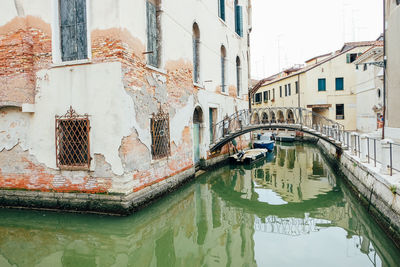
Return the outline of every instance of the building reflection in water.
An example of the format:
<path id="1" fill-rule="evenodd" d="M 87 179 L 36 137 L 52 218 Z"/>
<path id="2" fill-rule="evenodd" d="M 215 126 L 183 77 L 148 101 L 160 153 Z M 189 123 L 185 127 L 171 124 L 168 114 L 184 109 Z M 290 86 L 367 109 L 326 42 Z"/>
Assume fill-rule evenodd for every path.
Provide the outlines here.
<path id="1" fill-rule="evenodd" d="M 32 211 L 0 210 L 0 266 L 254 266 L 263 264 L 262 258 L 266 256 L 273 266 L 273 260 L 296 259 L 295 252 L 309 261 L 309 255 L 302 251 L 303 247 L 293 248 L 299 242 L 306 243 L 319 257 L 318 265 L 329 259 L 329 255 L 335 255 L 337 263 L 379 265 L 394 266 L 399 262 L 400 254 L 371 220 L 346 188 L 340 182 L 324 162 L 319 151 L 313 147 L 301 145 L 289 146 L 278 145 L 274 154 L 270 154 L 268 159 L 251 166 L 229 166 L 218 169 L 173 194 L 162 199 L 132 216 L 120 218 L 103 216 L 37 212 Z M 339 240 L 346 246 L 336 246 L 334 240 Z M 282 254 L 273 251 L 287 252 Z"/>

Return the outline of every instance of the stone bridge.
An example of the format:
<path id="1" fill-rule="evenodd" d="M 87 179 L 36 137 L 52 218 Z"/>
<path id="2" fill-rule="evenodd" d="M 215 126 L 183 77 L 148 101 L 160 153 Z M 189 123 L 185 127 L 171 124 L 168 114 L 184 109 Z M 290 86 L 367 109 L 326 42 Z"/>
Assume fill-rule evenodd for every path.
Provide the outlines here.
<path id="1" fill-rule="evenodd" d="M 294 107 L 275 107 L 271 108 L 256 108 L 249 110 L 240 110 L 229 116 L 227 116 L 221 121 L 213 125 L 212 134 L 212 143 L 209 150 L 212 152 L 217 150 L 235 138 L 247 133 L 261 129 L 270 130 L 284 129 L 298 131 L 306 133 L 322 139 L 334 145 L 339 151 L 347 146 L 349 142 L 349 133 L 344 131 L 344 126 L 319 114 L 304 108 Z"/>

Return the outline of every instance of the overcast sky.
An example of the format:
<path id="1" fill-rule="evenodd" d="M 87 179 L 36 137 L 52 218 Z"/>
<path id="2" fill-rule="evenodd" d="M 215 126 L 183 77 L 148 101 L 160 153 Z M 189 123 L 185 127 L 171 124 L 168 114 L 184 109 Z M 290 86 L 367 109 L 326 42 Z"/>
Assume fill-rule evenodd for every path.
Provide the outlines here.
<path id="1" fill-rule="evenodd" d="M 378 0 L 260 0 L 252 0 L 253 12 L 253 29 L 251 34 L 252 74 L 253 78 L 265 78 L 295 64 L 302 64 L 306 60 L 318 55 L 332 52 L 341 48 L 344 42 L 374 40 L 382 33 L 383 1 Z"/>

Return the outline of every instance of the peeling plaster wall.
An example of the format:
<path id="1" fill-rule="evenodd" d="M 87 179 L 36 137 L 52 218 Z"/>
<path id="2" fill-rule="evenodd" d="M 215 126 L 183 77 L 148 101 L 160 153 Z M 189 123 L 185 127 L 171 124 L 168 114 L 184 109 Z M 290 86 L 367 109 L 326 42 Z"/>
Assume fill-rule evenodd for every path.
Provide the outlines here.
<path id="1" fill-rule="evenodd" d="M 58 17 L 54 12 L 55 0 L 35 1 L 19 0 L 19 15 L 23 11 L 24 15 L 16 20 L 17 12 L 13 1 L 6 0 L 5 9 L 0 10 L 0 28 L 10 45 L 14 42 L 12 38 L 21 38 L 14 35 L 15 31 L 23 33 L 23 38 L 30 39 L 25 55 L 28 60 L 29 73 L 27 91 L 17 95 L 13 102 L 34 104 L 31 113 L 21 112 L 21 108 L 1 108 L 0 113 L 0 157 L 10 159 L 0 163 L 0 176 L 5 177 L 0 187 L 43 190 L 128 193 L 135 192 L 193 168 L 193 113 L 196 106 L 201 106 L 204 120 L 202 124 L 200 149 L 202 158 L 208 158 L 209 128 L 208 112 L 210 107 L 218 109 L 218 121 L 225 115 L 247 107 L 247 101 L 236 96 L 236 56 L 240 56 L 242 71 L 242 95 L 247 95 L 247 14 L 244 6 L 244 37 L 240 39 L 234 31 L 233 10 L 227 3 L 227 19 L 225 23 L 218 18 L 217 5 L 210 0 L 170 1 L 161 1 L 161 64 L 159 69 L 149 68 L 146 61 L 146 8 L 145 1 L 115 0 L 89 0 L 88 28 L 91 52 L 90 61 L 84 64 L 66 66 L 52 63 L 59 53 L 53 54 L 59 38 L 51 38 Z M 79 114 L 89 114 L 91 128 L 90 133 L 91 171 L 61 171 L 56 168 L 55 145 L 55 115 L 64 115 L 70 106 Z M 150 119 L 152 114 L 158 112 L 160 106 L 170 117 L 171 156 L 157 160 L 152 159 L 151 150 Z M 198 23 L 201 32 L 200 45 L 200 60 L 201 64 L 200 87 L 193 84 L 192 27 L 194 22 Z M 227 50 L 227 93 L 220 93 L 220 48 L 223 43 Z M 0 96 L 10 96 L 18 88 L 12 84 L 5 89 L 0 86 Z M 0 79 L 10 80 L 10 73 L 0 73 Z M 12 70 L 18 74 L 25 65 Z M 24 62 L 24 58 L 16 57 L 17 63 Z M 26 95 L 30 97 L 28 102 L 23 99 Z"/>

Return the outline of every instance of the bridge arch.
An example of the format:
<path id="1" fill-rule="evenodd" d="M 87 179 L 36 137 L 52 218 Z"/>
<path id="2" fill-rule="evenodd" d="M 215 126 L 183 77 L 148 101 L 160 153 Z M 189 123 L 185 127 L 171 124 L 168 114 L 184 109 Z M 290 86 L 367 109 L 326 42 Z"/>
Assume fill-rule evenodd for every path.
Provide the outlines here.
<path id="1" fill-rule="evenodd" d="M 294 113 L 292 109 L 288 109 L 286 113 L 286 119 L 287 123 L 295 123 L 295 118 Z"/>
<path id="2" fill-rule="evenodd" d="M 251 120 L 251 124 L 260 124 L 260 120 L 258 112 L 254 112 L 252 115 Z"/>
<path id="3" fill-rule="evenodd" d="M 329 142 L 337 148 L 340 153 L 342 144 L 348 145 L 348 140 L 346 144 L 344 126 L 334 121 L 315 113 L 308 109 L 296 107 L 269 107 L 267 108 L 257 108 L 250 110 L 244 110 L 238 111 L 229 116 L 227 115 L 223 120 L 218 123 L 214 124 L 212 130 L 215 136 L 211 141 L 210 148 L 210 152 L 217 150 L 233 139 L 244 134 L 262 129 L 269 130 L 273 130 L 284 129 L 304 132 Z M 318 116 L 319 120 L 318 124 L 315 123 L 314 116 Z"/>
<path id="4" fill-rule="evenodd" d="M 278 123 L 282 123 L 285 122 L 285 118 L 284 113 L 282 110 L 278 110 L 277 113 L 277 121 Z"/>
<path id="5" fill-rule="evenodd" d="M 267 112 L 262 112 L 261 119 L 261 123 L 264 124 L 269 123 L 269 119 L 268 114 Z"/>

